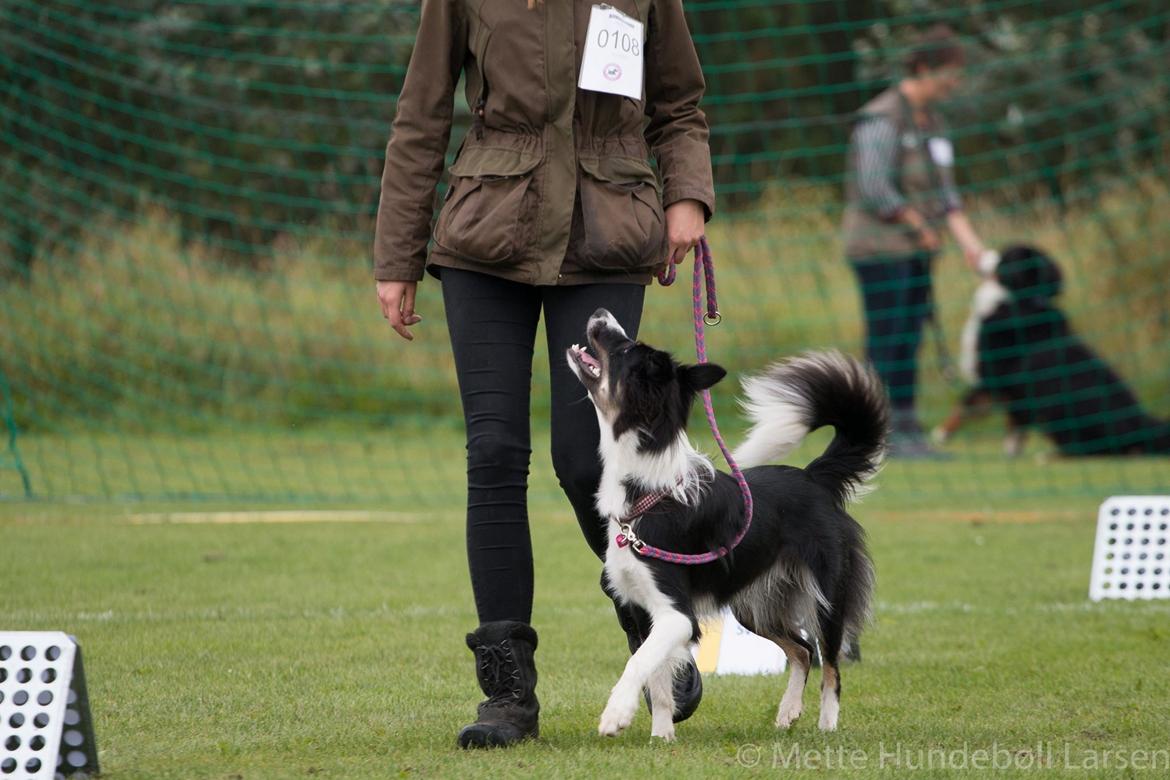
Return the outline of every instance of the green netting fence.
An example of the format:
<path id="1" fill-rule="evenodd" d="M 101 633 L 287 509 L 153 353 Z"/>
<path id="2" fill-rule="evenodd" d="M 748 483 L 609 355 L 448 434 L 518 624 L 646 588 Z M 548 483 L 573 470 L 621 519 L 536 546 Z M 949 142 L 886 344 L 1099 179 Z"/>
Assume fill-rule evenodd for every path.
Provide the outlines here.
<path id="1" fill-rule="evenodd" d="M 377 308 L 370 270 L 370 245 L 384 148 L 418 19 L 418 2 L 0 0 L 0 406 L 4 419 L 0 495 L 8 497 L 327 501 L 458 508 L 464 483 L 461 417 L 437 282 L 424 280 L 418 306 L 425 318 L 412 345 L 392 337 Z M 705 72 L 720 214 L 710 226 L 726 320 L 708 337 L 712 356 L 737 373 L 812 347 L 834 346 L 861 353 L 861 302 L 838 235 L 850 113 L 896 78 L 907 42 L 929 23 L 947 22 L 963 36 L 969 56 L 965 86 L 943 109 L 955 134 L 958 182 L 974 224 L 995 247 L 1026 239 L 1059 260 L 1068 281 L 1060 303 L 1078 332 L 1125 379 L 1151 414 L 1170 419 L 1170 6 L 1153 0 L 944 2 L 932 0 L 705 0 L 685 4 Z M 884 495 L 956 508 L 1170 489 L 1170 462 L 1164 457 L 1058 458 L 1043 436 L 1034 436 L 1018 459 L 1002 454 L 1003 418 L 998 412 L 965 428 L 947 445 L 950 462 L 892 464 L 882 481 Z M 938 261 L 935 289 L 944 342 L 954 353 L 975 283 L 952 244 Z M 683 284 L 649 293 L 642 335 L 647 341 L 689 354 L 689 294 Z M 538 354 L 534 374 L 534 496 L 556 496 L 547 456 L 547 355 Z M 923 420 L 936 423 L 954 406 L 962 389 L 945 377 L 928 338 L 920 382 Z M 741 432 L 730 383 L 716 392 L 719 413 L 732 440 Z M 460 90 L 452 147 L 469 123 Z M 713 453 L 697 416 L 693 437 Z M 796 461 L 824 445 L 821 437 L 797 454 Z"/>

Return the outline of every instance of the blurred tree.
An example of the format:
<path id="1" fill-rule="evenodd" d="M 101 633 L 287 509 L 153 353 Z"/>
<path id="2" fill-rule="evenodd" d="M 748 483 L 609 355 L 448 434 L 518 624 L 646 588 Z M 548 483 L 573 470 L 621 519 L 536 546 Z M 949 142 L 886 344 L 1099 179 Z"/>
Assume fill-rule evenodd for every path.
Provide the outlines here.
<path id="1" fill-rule="evenodd" d="M 261 267 L 271 262 L 274 238 L 311 232 L 327 220 L 333 232 L 366 230 L 375 206 L 382 154 L 417 22 L 418 0 L 161 2 L 157 0 L 0 0 L 0 268 L 26 269 L 40 246 L 68 247 L 69 236 L 101 212 L 130 217 L 145 201 L 163 205 L 180 220 L 186 236 L 208 240 L 239 261 Z M 726 207 L 743 207 L 768 188 L 795 178 L 839 184 L 850 117 L 856 108 L 900 74 L 900 58 L 915 31 L 937 21 L 947 21 L 971 42 L 969 88 L 948 108 L 957 132 L 965 187 L 1004 198 L 1052 197 L 1058 200 L 1152 165 L 1164 170 L 1170 129 L 1170 10 L 1161 0 L 1122 0 L 1094 7 L 1074 0 L 951 3 L 943 0 L 704 0 L 686 3 L 706 74 L 717 176 Z"/>
<path id="2" fill-rule="evenodd" d="M 947 22 L 966 38 L 970 63 L 967 87 L 945 110 L 953 120 L 964 159 L 963 178 L 968 187 L 1008 198 L 1052 197 L 1063 204 L 1069 187 L 1094 187 L 1115 176 L 1126 177 L 1151 164 L 1164 168 L 1170 104 L 1170 7 L 1153 0 L 1138 0 L 1094 6 L 1072 0 L 1049 2 L 947 2 L 940 0 L 820 0 L 805 3 L 723 2 L 688 3 L 709 82 L 709 108 L 721 191 L 742 202 L 776 181 L 793 177 L 839 182 L 852 112 L 903 73 L 901 63 L 917 32 L 936 22 Z"/>
<path id="3" fill-rule="evenodd" d="M 26 269 L 39 242 L 60 242 L 101 212 L 129 216 L 146 201 L 164 206 L 180 220 L 185 234 L 210 240 L 231 257 L 261 265 L 268 262 L 267 249 L 279 233 L 297 233 L 326 218 L 341 230 L 372 214 L 384 146 L 417 22 L 417 3 L 388 0 L 380 2 L 167 2 L 136 0 L 112 3 L 83 0 L 0 0 L 0 168 L 4 207 L 0 211 L 0 267 Z"/>

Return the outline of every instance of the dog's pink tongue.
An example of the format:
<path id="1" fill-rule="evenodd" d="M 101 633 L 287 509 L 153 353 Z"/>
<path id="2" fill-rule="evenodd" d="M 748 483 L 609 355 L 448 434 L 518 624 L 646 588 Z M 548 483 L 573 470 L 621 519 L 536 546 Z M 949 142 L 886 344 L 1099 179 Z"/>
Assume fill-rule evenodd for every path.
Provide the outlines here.
<path id="1" fill-rule="evenodd" d="M 579 352 L 582 362 L 592 367 L 599 368 L 599 364 L 597 360 L 592 357 L 588 352 L 583 349 Z"/>

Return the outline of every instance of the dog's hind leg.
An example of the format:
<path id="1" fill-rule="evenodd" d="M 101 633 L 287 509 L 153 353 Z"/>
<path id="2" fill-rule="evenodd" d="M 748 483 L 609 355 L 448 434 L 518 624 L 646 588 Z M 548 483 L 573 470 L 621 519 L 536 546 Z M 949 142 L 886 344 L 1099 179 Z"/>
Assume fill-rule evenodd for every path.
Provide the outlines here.
<path id="1" fill-rule="evenodd" d="M 669 742 L 675 739 L 673 716 L 674 701 L 673 696 L 673 664 L 668 660 L 651 674 L 648 684 L 652 714 L 652 724 L 651 737 L 658 737 Z"/>
<path id="2" fill-rule="evenodd" d="M 807 680 L 814 649 L 804 639 L 794 635 L 767 637 L 783 650 L 787 658 L 789 669 L 789 676 L 786 690 L 779 705 L 775 723 L 776 728 L 786 729 L 799 718 L 803 709 L 803 694 Z"/>
<path id="3" fill-rule="evenodd" d="M 838 601 L 833 603 L 828 613 L 821 615 L 820 623 L 821 633 L 821 659 L 822 663 L 821 708 L 819 723 L 819 729 L 826 731 L 836 731 L 839 716 L 841 688 L 839 658 L 844 636 L 845 619 L 843 603 Z"/>
<path id="4" fill-rule="evenodd" d="M 665 609 L 661 613 L 652 615 L 652 628 L 646 640 L 630 658 L 622 675 L 612 690 L 606 707 L 601 716 L 598 731 L 603 736 L 615 736 L 631 724 L 637 710 L 642 689 L 661 668 L 666 667 L 666 674 L 671 675 L 671 662 L 680 652 L 684 652 L 695 630 L 693 619 L 674 609 Z M 669 722 L 673 713 L 673 702 L 668 706 L 659 706 L 653 699 L 653 688 L 651 692 L 655 713 L 662 713 Z"/>
<path id="5" fill-rule="evenodd" d="M 673 692 L 675 671 L 691 661 L 691 654 L 687 648 L 681 651 L 677 651 L 651 674 L 648 684 L 652 714 L 652 737 L 658 737 L 668 742 L 673 741 L 675 737 L 674 722 L 674 697 Z"/>
<path id="6" fill-rule="evenodd" d="M 840 677 L 840 670 L 838 664 L 825 662 L 822 667 L 823 675 L 821 693 L 821 712 L 818 727 L 824 731 L 836 731 L 840 708 L 840 694 L 841 690 Z"/>

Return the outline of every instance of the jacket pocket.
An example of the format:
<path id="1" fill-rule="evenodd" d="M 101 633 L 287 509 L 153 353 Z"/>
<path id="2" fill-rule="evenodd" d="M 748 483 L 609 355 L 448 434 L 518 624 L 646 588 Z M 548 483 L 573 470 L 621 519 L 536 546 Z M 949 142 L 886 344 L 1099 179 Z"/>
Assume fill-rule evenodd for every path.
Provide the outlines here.
<path id="1" fill-rule="evenodd" d="M 535 207 L 527 202 L 533 173 L 541 161 L 540 153 L 533 151 L 468 146 L 464 148 L 454 165 L 450 167 L 451 179 L 446 201 L 435 227 L 434 236 L 436 244 L 448 252 L 472 261 L 487 264 L 508 261 L 529 243 L 528 231 L 535 220 L 526 213 Z"/>
<path id="2" fill-rule="evenodd" d="M 607 271 L 644 271 L 656 268 L 662 263 L 665 234 L 663 210 L 653 171 L 646 161 L 628 157 L 579 157 L 582 174 L 580 188 L 580 200 L 584 234 L 582 244 L 577 248 L 578 262 L 585 268 Z"/>

